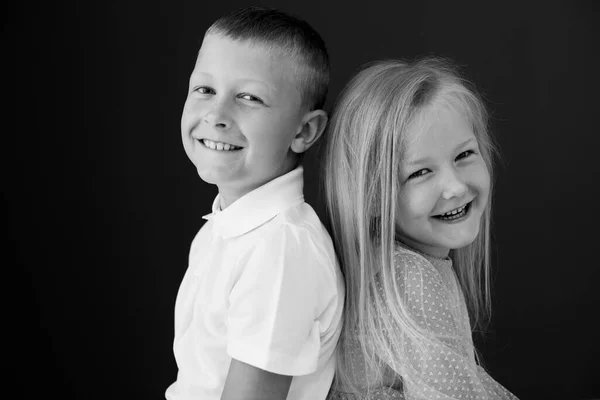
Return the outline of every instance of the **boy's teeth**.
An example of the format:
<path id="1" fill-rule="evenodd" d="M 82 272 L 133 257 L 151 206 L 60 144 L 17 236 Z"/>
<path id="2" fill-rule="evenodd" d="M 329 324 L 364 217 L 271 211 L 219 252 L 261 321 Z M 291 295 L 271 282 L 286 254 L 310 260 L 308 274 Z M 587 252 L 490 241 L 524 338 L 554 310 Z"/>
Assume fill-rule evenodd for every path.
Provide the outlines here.
<path id="1" fill-rule="evenodd" d="M 240 147 L 220 142 L 215 142 L 207 139 L 203 139 L 203 142 L 205 146 L 211 149 L 219 151 L 227 151 L 240 149 Z"/>

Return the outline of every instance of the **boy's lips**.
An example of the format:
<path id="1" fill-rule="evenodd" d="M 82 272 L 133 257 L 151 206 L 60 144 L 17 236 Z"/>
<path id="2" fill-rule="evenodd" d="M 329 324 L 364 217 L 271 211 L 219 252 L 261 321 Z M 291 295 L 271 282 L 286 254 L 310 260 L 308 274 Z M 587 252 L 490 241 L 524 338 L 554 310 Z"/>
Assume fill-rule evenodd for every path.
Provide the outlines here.
<path id="1" fill-rule="evenodd" d="M 223 151 L 236 151 L 244 148 L 241 146 L 235 145 L 231 143 L 219 141 L 215 141 L 205 138 L 200 139 L 196 139 L 200 144 L 212 150 Z"/>

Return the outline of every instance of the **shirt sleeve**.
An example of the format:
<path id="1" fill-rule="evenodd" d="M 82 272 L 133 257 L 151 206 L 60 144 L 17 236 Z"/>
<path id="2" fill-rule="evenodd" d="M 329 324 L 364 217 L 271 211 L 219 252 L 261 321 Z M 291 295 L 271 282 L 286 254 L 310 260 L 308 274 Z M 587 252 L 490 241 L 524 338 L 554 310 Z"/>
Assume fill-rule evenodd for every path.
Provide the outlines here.
<path id="1" fill-rule="evenodd" d="M 460 312 L 462 308 L 466 314 L 464 299 L 457 293 L 458 287 L 447 281 L 434 266 L 421 257 L 412 254 L 398 253 L 396 257 L 396 281 L 410 316 L 417 325 L 432 334 L 430 342 L 416 343 L 402 334 L 402 343 L 406 357 L 399 366 L 393 367 L 402 378 L 406 400 L 445 399 L 475 399 L 482 400 L 501 399 L 512 400 L 517 398 L 491 378 L 475 361 L 468 316 Z"/>
<path id="2" fill-rule="evenodd" d="M 233 358 L 267 371 L 284 375 L 295 376 L 310 374 L 317 369 L 321 345 L 321 330 L 328 328 L 320 325 L 319 316 L 325 306 L 335 294 L 328 284 L 332 281 L 326 272 L 334 270 L 328 265 L 328 259 L 309 231 L 293 226 L 285 226 L 258 240 L 249 252 L 240 256 L 242 266 L 241 273 L 229 295 L 228 326 L 228 354 Z"/>

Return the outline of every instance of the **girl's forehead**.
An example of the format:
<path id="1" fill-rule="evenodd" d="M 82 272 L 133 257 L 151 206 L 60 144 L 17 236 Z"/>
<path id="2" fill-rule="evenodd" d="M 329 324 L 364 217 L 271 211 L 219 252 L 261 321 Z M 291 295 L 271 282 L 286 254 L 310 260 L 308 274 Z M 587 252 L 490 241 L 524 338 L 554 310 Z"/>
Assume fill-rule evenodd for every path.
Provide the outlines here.
<path id="1" fill-rule="evenodd" d="M 429 154 L 431 156 L 453 150 L 466 141 L 475 137 L 470 121 L 466 113 L 454 107 L 443 106 L 441 107 L 430 107 L 430 109 L 422 110 L 415 115 L 413 120 L 409 125 L 404 138 L 405 159 L 409 159 L 414 158 L 416 152 L 421 156 Z"/>

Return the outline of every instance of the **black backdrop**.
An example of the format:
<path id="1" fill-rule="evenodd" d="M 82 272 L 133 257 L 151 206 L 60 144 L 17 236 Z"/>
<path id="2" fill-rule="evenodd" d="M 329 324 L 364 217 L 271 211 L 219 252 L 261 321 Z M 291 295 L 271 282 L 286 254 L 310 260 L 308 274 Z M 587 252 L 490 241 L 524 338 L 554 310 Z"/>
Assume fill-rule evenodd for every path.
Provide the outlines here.
<path id="1" fill-rule="evenodd" d="M 205 28 L 220 15 L 249 2 L 172 2 L 126 0 L 110 2 L 25 3 L 5 8 L 2 38 L 3 102 L 2 183 L 6 238 L 5 317 L 5 349 L 12 357 L 5 364 L 20 397 L 31 398 L 56 394 L 63 399 L 160 399 L 177 372 L 172 353 L 174 299 L 186 266 L 188 247 L 217 191 L 200 181 L 180 142 L 179 122 L 188 78 Z M 370 1 L 363 5 L 265 1 L 258 4 L 283 8 L 305 18 L 322 34 L 331 53 L 333 75 L 327 109 L 359 65 L 376 59 L 434 54 L 454 58 L 482 91 L 493 113 L 492 127 L 499 140 L 504 162 L 499 171 L 495 205 L 495 271 L 493 324 L 479 345 L 490 374 L 523 399 L 579 399 L 600 397 L 598 313 L 598 193 L 598 48 L 593 25 L 598 23 L 598 6 L 589 2 L 382 2 Z M 323 204 L 318 191 L 318 154 L 312 150 L 306 160 L 306 197 L 323 217 Z"/>

